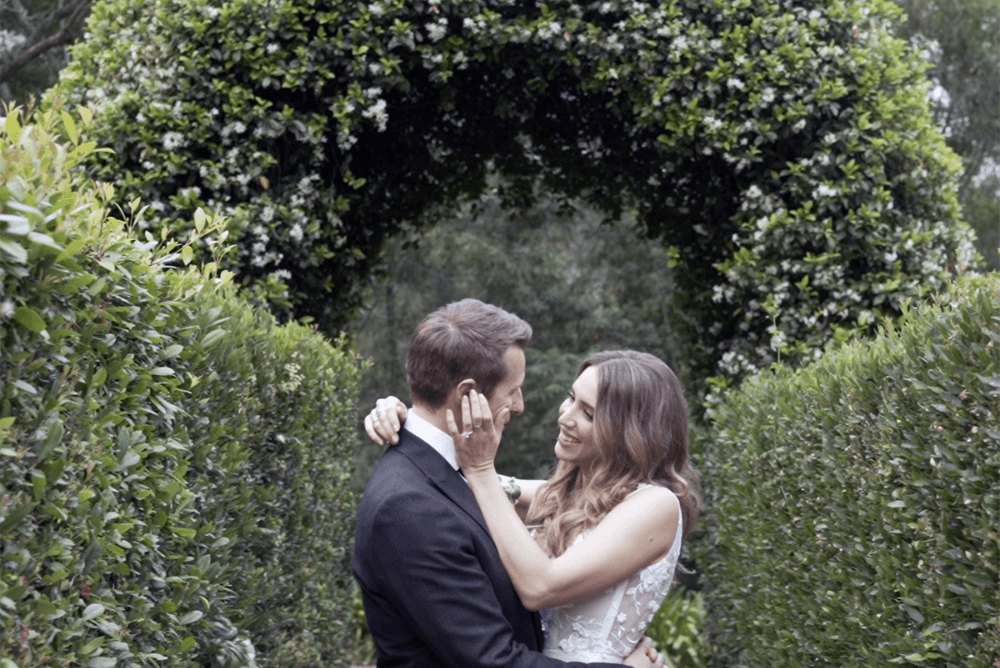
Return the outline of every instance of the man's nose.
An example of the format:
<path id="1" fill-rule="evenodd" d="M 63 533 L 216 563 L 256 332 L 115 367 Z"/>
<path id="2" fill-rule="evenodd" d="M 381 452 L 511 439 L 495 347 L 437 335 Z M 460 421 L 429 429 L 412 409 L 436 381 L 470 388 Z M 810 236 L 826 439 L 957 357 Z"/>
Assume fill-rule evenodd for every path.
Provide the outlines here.
<path id="1" fill-rule="evenodd" d="M 513 414 L 520 415 L 524 410 L 524 404 L 522 391 L 518 390 L 515 396 L 512 404 L 511 411 Z"/>

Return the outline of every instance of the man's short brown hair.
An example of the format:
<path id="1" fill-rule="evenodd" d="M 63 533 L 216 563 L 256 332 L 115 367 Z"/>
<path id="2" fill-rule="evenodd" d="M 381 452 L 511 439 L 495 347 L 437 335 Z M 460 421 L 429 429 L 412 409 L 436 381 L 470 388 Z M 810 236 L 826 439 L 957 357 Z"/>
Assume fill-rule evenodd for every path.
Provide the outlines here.
<path id="1" fill-rule="evenodd" d="M 425 317 L 414 332 L 409 349 L 406 366 L 411 399 L 433 409 L 440 408 L 453 388 L 466 378 L 475 380 L 479 391 L 489 398 L 508 372 L 505 357 L 508 350 L 514 345 L 524 350 L 530 342 L 532 331 L 530 325 L 519 317 L 500 308 L 474 299 L 466 299 L 442 307 Z"/>

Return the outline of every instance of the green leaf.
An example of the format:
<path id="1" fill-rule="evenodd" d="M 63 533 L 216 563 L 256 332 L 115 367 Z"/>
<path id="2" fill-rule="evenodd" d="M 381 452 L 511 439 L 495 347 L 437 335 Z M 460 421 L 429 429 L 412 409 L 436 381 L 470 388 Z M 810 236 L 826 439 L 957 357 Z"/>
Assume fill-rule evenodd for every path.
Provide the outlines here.
<path id="1" fill-rule="evenodd" d="M 24 264 L 28 262 L 28 255 L 26 249 L 19 243 L 13 240 L 5 239 L 0 239 L 0 250 L 1 250 L 9 255 L 17 262 Z"/>
<path id="2" fill-rule="evenodd" d="M 178 344 L 174 344 L 167 347 L 161 354 L 161 359 L 171 359 L 178 356 L 184 349 L 184 346 Z"/>
<path id="3" fill-rule="evenodd" d="M 96 296 L 103 291 L 107 283 L 107 278 L 101 277 L 94 282 L 87 290 L 88 294 L 92 297 Z"/>
<path id="4" fill-rule="evenodd" d="M 88 621 L 97 617 L 104 613 L 105 607 L 99 603 L 92 603 L 85 608 L 81 617 L 81 621 Z"/>
<path id="5" fill-rule="evenodd" d="M 78 237 L 65 246 L 55 260 L 60 263 L 64 260 L 73 256 L 79 252 L 86 245 L 88 240 L 84 237 Z"/>
<path id="6" fill-rule="evenodd" d="M 217 329 L 210 332 L 204 337 L 201 342 L 204 347 L 209 347 L 227 335 L 228 331 L 224 329 Z"/>
<path id="7" fill-rule="evenodd" d="M 201 619 L 204 615 L 203 611 L 198 610 L 194 610 L 187 613 L 181 617 L 180 622 L 183 625 L 187 625 L 195 622 Z"/>
<path id="8" fill-rule="evenodd" d="M 12 385 L 29 394 L 36 395 L 38 394 L 38 390 L 32 385 L 24 381 L 20 380 L 13 380 Z"/>
<path id="9" fill-rule="evenodd" d="M 5 125 L 5 130 L 10 140 L 13 144 L 17 144 L 20 141 L 22 129 L 20 122 L 18 110 L 13 110 L 7 117 Z"/>
<path id="10" fill-rule="evenodd" d="M 100 656 L 90 658 L 88 662 L 88 668 L 114 668 L 118 661 L 112 657 Z"/>
<path id="11" fill-rule="evenodd" d="M 38 312 L 27 306 L 20 306 L 15 309 L 14 319 L 23 326 L 35 333 L 39 333 L 45 330 L 46 325 L 44 320 Z"/>
<path id="12" fill-rule="evenodd" d="M 44 492 L 47 485 L 47 479 L 44 473 L 34 469 L 31 474 L 33 489 L 33 496 L 36 501 L 40 501 L 44 495 Z"/>
<path id="13" fill-rule="evenodd" d="M 64 124 L 64 128 L 69 138 L 74 145 L 79 143 L 79 131 L 73 118 L 67 111 L 63 110 L 60 114 Z"/>

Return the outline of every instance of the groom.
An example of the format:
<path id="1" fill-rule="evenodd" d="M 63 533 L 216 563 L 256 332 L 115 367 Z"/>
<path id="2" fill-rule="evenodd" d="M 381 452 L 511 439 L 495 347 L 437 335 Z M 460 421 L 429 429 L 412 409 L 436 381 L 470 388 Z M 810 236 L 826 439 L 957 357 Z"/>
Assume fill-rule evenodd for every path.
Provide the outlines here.
<path id="1" fill-rule="evenodd" d="M 407 375 L 413 406 L 399 435 L 399 445 L 389 448 L 378 464 L 360 504 L 353 567 L 361 589 L 367 620 L 377 651 L 379 668 L 543 668 L 597 666 L 621 668 L 618 664 L 566 663 L 541 655 L 543 637 L 538 614 L 524 608 L 503 567 L 471 491 L 458 469 L 452 438 L 448 433 L 444 414 L 450 408 L 458 415 L 461 398 L 473 388 L 486 396 L 502 430 L 510 416 L 523 412 L 522 386 L 525 369 L 525 352 L 533 331 L 525 321 L 497 307 L 468 299 L 440 308 L 421 321 L 412 338 L 407 359 Z M 645 659 L 640 649 L 632 658 L 639 666 Z"/>

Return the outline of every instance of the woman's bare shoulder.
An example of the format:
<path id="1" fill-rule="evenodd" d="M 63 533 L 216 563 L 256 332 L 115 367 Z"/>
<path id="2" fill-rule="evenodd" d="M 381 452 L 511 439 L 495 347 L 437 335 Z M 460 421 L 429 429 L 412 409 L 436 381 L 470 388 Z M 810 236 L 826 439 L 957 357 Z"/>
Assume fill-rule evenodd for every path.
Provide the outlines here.
<path id="1" fill-rule="evenodd" d="M 668 516 L 672 516 L 680 512 L 680 502 L 676 494 L 666 486 L 652 484 L 643 486 L 629 494 L 614 510 L 621 508 L 630 513 L 638 509 L 655 512 L 663 513 Z"/>

